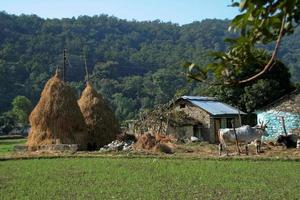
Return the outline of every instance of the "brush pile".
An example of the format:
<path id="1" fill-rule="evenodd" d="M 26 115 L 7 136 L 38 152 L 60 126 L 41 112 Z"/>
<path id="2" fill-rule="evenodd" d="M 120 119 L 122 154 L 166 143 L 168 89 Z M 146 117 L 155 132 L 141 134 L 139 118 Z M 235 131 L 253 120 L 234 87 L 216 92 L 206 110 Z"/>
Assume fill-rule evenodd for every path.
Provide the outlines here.
<path id="1" fill-rule="evenodd" d="M 72 89 L 61 80 L 58 71 L 46 84 L 41 94 L 40 100 L 30 115 L 29 119 L 31 126 L 31 131 L 30 131 L 27 144 L 30 150 L 36 149 L 43 145 L 60 144 L 78 144 L 80 150 L 85 150 L 87 146 L 88 140 L 85 122 L 82 114 L 76 100 L 76 95 L 74 94 Z"/>

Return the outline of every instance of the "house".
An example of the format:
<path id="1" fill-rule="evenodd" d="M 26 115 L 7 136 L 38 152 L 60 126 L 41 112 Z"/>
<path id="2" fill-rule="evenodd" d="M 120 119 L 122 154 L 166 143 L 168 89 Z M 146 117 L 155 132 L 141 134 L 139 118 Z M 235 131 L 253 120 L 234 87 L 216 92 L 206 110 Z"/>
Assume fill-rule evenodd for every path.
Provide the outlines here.
<path id="1" fill-rule="evenodd" d="M 300 135 L 300 91 L 297 90 L 280 98 L 276 100 L 270 104 L 256 111 L 258 121 L 262 121 L 266 122 L 269 121 L 267 131 L 269 136 L 264 138 L 264 139 L 268 140 L 272 140 L 276 139 L 279 134 L 284 134 L 284 131 L 282 123 L 282 119 L 283 117 L 286 130 L 287 134 L 296 134 Z"/>
<path id="2" fill-rule="evenodd" d="M 218 143 L 218 130 L 221 128 L 228 128 L 232 127 L 232 120 L 234 120 L 235 126 L 239 128 L 240 124 L 239 115 L 245 115 L 245 113 L 229 105 L 219 101 L 214 98 L 210 97 L 192 96 L 183 96 L 170 105 L 170 114 L 167 126 L 166 134 L 172 134 L 180 138 L 185 137 L 189 138 L 193 136 L 200 138 L 205 141 L 212 143 Z"/>

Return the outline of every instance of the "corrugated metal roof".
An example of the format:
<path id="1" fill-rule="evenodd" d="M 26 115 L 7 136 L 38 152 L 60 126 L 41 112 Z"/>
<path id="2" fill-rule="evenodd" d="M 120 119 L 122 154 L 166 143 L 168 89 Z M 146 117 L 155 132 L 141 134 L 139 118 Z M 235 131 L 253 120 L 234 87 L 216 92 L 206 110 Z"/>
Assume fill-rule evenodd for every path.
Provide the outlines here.
<path id="1" fill-rule="evenodd" d="M 218 101 L 214 98 L 210 97 L 192 96 L 182 96 L 181 98 L 187 100 L 193 104 L 205 110 L 213 115 L 235 114 L 239 114 L 239 110 L 225 103 L 220 102 Z M 244 112 L 240 111 L 240 114 L 245 114 Z"/>
<path id="2" fill-rule="evenodd" d="M 212 101 L 216 101 L 216 98 L 212 97 L 197 96 L 183 96 L 180 98 L 191 100 L 197 100 Z"/>

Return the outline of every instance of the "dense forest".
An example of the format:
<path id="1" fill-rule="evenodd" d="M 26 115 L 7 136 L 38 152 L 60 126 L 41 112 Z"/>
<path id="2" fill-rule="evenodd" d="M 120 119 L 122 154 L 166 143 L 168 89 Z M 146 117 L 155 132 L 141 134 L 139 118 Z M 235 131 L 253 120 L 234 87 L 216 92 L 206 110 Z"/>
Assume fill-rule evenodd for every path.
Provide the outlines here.
<path id="1" fill-rule="evenodd" d="M 84 54 L 86 58 L 90 79 L 94 86 L 105 98 L 110 104 L 120 120 L 136 118 L 140 110 L 150 109 L 159 104 L 165 103 L 180 95 L 200 95 L 207 94 L 207 86 L 187 79 L 183 65 L 187 60 L 204 66 L 212 60 L 207 54 L 211 51 L 221 51 L 226 49 L 226 45 L 223 40 L 227 37 L 235 35 L 226 31 L 230 20 L 209 19 L 180 26 L 176 24 L 157 21 L 150 21 L 140 22 L 123 20 L 105 15 L 93 16 L 81 16 L 77 18 L 53 19 L 44 19 L 34 15 L 25 15 L 17 16 L 0 12 L 0 114 L 12 109 L 13 101 L 16 96 L 26 96 L 29 100 L 28 104 L 35 105 L 46 81 L 52 76 L 57 66 L 62 66 L 63 59 L 62 55 L 63 49 L 67 49 L 67 80 L 79 96 L 85 84 Z M 300 29 L 297 29 L 293 35 L 284 38 L 280 51 L 280 58 L 289 68 L 291 75 L 291 80 L 296 84 L 300 79 Z"/>

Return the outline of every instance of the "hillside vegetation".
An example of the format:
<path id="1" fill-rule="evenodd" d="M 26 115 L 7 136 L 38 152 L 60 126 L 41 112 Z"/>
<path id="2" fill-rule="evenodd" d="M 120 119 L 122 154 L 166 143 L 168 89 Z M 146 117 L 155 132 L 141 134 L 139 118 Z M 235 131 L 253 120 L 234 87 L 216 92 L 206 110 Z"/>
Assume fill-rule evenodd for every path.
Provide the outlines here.
<path id="1" fill-rule="evenodd" d="M 79 95 L 83 88 L 85 73 L 82 55 L 86 55 L 88 70 L 91 75 L 91 81 L 97 90 L 108 100 L 118 116 L 122 120 L 135 118 L 140 109 L 152 109 L 156 104 L 166 103 L 175 96 L 186 94 L 201 94 L 202 88 L 200 84 L 193 82 L 189 83 L 184 74 L 182 66 L 184 62 L 189 61 L 202 65 L 206 64 L 211 60 L 207 53 L 213 50 L 224 50 L 226 46 L 223 39 L 231 35 L 227 32 L 228 20 L 209 19 L 181 26 L 170 23 L 163 23 L 159 21 L 146 22 L 128 21 L 104 15 L 90 17 L 86 16 L 68 19 L 43 19 L 34 15 L 27 15 L 15 16 L 0 12 L 0 112 L 10 111 L 13 98 L 18 95 L 26 96 L 35 106 L 46 80 L 54 73 L 57 65 L 62 66 L 62 52 L 65 47 L 68 53 L 68 60 L 67 79 Z M 279 56 L 289 68 L 294 82 L 299 82 L 300 74 L 300 28 L 294 34 L 284 39 Z"/>

